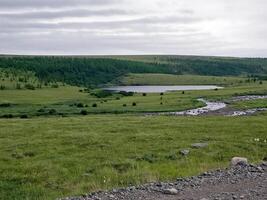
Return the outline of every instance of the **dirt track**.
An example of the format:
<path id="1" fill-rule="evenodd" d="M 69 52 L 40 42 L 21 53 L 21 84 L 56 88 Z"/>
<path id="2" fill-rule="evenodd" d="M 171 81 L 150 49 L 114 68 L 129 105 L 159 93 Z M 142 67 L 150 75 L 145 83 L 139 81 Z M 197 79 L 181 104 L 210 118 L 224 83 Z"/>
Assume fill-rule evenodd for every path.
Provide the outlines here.
<path id="1" fill-rule="evenodd" d="M 206 172 L 203 174 L 198 176 L 182 179 L 178 179 L 174 182 L 164 183 L 151 183 L 136 187 L 131 187 L 109 191 L 110 192 L 101 192 L 89 194 L 82 197 L 70 198 L 66 198 L 73 200 L 117 200 L 121 199 L 128 200 L 135 200 L 139 199 L 146 200 L 179 200 L 183 199 L 188 200 L 225 200 L 236 199 L 263 200 L 267 199 L 267 163 L 263 163 L 257 166 L 253 165 L 243 166 L 242 165 L 223 170 L 218 170 L 210 172 Z"/>

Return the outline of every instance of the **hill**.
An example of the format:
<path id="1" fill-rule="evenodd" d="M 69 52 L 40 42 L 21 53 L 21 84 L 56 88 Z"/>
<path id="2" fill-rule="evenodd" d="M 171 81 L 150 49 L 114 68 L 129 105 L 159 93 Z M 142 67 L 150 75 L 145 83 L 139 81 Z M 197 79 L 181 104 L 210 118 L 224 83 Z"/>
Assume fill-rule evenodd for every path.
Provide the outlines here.
<path id="1" fill-rule="evenodd" d="M 93 56 L 12 56 L 1 55 L 0 58 L 0 68 L 24 71 L 29 71 L 34 73 L 41 82 L 64 82 L 73 85 L 92 87 L 109 83 L 129 73 L 153 73 L 174 74 L 179 75 L 183 74 L 221 76 L 237 76 L 260 75 L 267 74 L 267 59 L 259 58 L 238 58 L 216 57 L 182 56 Z"/>

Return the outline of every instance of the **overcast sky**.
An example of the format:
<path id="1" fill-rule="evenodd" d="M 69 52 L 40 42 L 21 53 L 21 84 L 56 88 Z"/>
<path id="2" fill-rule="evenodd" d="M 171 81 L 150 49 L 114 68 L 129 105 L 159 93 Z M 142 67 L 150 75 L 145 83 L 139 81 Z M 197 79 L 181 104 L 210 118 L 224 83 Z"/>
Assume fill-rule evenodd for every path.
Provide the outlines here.
<path id="1" fill-rule="evenodd" d="M 132 54 L 153 54 L 208 55 L 267 57 L 267 0 L 0 0 L 0 53 L 19 54 Z"/>

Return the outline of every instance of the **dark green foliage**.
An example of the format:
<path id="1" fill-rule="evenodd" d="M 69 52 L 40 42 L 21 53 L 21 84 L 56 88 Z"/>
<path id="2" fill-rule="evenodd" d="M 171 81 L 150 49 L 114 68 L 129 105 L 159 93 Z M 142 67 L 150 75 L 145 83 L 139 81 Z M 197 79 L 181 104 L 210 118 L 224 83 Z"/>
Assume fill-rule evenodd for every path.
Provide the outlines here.
<path id="1" fill-rule="evenodd" d="M 119 91 L 121 92 L 118 93 L 124 96 L 133 96 L 134 94 L 134 92 L 133 92 Z"/>
<path id="2" fill-rule="evenodd" d="M 58 112 L 54 109 L 50 109 L 48 113 L 51 115 L 56 114 Z"/>
<path id="3" fill-rule="evenodd" d="M 132 106 L 136 106 L 137 105 L 135 101 L 134 103 L 133 101 Z"/>
<path id="4" fill-rule="evenodd" d="M 185 91 L 182 91 L 182 94 L 185 94 Z"/>
<path id="5" fill-rule="evenodd" d="M 83 115 L 87 115 L 89 113 L 85 110 L 81 110 L 80 114 Z"/>
<path id="6" fill-rule="evenodd" d="M 249 74 L 256 75 L 267 74 L 267 59 L 255 58 L 242 58 L 203 57 L 191 56 L 162 56 L 159 58 L 161 62 L 147 62 L 122 60 L 111 58 L 74 57 L 58 56 L 0 56 L 0 68 L 7 68 L 25 71 L 32 71 L 39 79 L 45 83 L 50 82 L 64 82 L 73 85 L 81 85 L 91 87 L 115 81 L 119 77 L 129 73 L 157 73 L 180 74 L 211 75 L 220 76 Z M 20 82 L 25 82 L 25 79 L 21 77 Z M 254 81 L 255 77 L 251 79 Z"/>
<path id="7" fill-rule="evenodd" d="M 160 93 L 161 96 L 165 95 L 163 94 L 165 93 Z"/>
<path id="8" fill-rule="evenodd" d="M 77 107 L 80 108 L 84 107 L 84 104 L 83 103 L 79 103 L 78 102 Z"/>
<path id="9" fill-rule="evenodd" d="M 128 104 L 123 104 L 123 107 L 126 107 L 127 105 Z"/>
<path id="10" fill-rule="evenodd" d="M 53 84 L 52 83 L 51 88 L 58 88 L 60 86 L 57 84 Z"/>
<path id="11" fill-rule="evenodd" d="M 147 94 L 145 93 L 141 94 L 144 96 L 147 96 Z"/>
<path id="12" fill-rule="evenodd" d="M 0 103 L 0 107 L 11 107 L 11 104 L 9 103 L 2 103 L 1 105 Z"/>
<path id="13" fill-rule="evenodd" d="M 24 114 L 23 114 L 19 117 L 22 119 L 27 119 L 28 117 L 28 115 Z"/>
<path id="14" fill-rule="evenodd" d="M 105 98 L 111 96 L 112 96 L 112 92 L 107 90 L 97 90 L 96 92 L 92 92 L 91 95 L 93 95 L 99 98 Z"/>
<path id="15" fill-rule="evenodd" d="M 97 107 L 97 104 L 95 103 L 91 106 L 93 107 Z"/>
<path id="16" fill-rule="evenodd" d="M 30 84 L 25 84 L 25 88 L 31 90 L 35 90 L 35 89 L 34 85 Z"/>
<path id="17" fill-rule="evenodd" d="M 15 117 L 11 114 L 6 114 L 2 115 L 2 118 L 11 118 Z"/>
<path id="18" fill-rule="evenodd" d="M 6 87 L 4 85 L 0 85 L 0 90 L 4 90 Z"/>

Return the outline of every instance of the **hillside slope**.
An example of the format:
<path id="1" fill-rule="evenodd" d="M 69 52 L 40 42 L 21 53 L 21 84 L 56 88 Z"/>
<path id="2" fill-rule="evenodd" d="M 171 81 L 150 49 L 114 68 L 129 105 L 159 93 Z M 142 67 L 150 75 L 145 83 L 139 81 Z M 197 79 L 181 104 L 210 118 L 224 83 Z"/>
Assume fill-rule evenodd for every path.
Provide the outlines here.
<path id="1" fill-rule="evenodd" d="M 210 57 L 178 56 L 114 56 L 110 57 L 104 56 L 93 57 L 87 56 L 2 56 L 0 58 L 0 68 L 9 68 L 34 72 L 40 80 L 50 82 L 48 81 L 65 82 L 72 85 L 95 86 L 108 83 L 121 76 L 123 76 L 129 73 L 154 73 L 177 74 L 206 75 L 219 76 L 261 75 L 267 73 L 267 59 L 250 58 L 252 59 Z"/>

